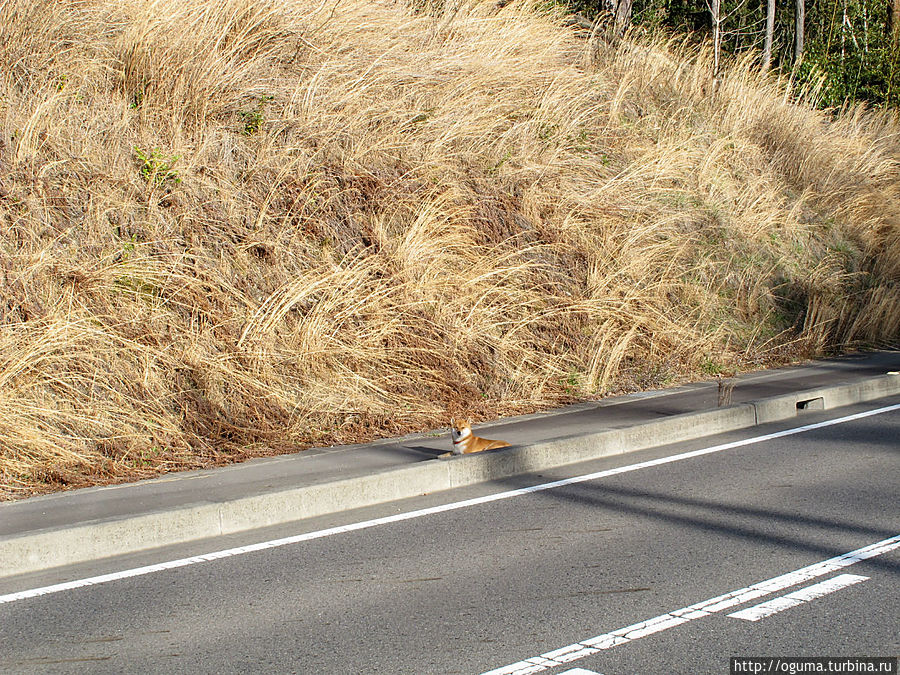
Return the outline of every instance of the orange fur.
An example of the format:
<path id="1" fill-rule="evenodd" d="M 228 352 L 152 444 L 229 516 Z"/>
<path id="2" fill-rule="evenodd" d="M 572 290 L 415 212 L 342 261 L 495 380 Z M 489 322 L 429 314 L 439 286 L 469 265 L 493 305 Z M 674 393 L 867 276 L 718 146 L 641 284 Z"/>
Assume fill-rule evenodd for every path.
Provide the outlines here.
<path id="1" fill-rule="evenodd" d="M 448 456 L 456 454 L 469 454 L 486 450 L 511 446 L 507 441 L 487 439 L 476 436 L 472 431 L 470 421 L 458 422 L 451 420 L 451 438 L 453 442 L 453 451 L 441 456 Z"/>

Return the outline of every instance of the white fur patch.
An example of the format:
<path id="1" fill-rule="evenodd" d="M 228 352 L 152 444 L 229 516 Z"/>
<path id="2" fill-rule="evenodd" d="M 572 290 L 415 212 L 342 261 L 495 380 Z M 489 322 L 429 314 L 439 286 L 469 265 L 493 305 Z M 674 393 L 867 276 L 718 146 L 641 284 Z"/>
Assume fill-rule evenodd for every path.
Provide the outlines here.
<path id="1" fill-rule="evenodd" d="M 473 434 L 472 433 L 471 428 L 467 427 L 461 432 L 455 428 L 451 428 L 451 434 L 453 445 L 453 454 L 463 454 Z"/>

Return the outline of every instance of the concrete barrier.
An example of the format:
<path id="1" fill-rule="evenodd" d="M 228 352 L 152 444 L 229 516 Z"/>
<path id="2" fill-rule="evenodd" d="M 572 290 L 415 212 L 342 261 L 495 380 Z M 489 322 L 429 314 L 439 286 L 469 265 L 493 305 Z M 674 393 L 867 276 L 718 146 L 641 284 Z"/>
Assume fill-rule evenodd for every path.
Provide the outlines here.
<path id="1" fill-rule="evenodd" d="M 885 375 L 854 383 L 814 389 L 730 406 L 662 418 L 624 428 L 600 429 L 595 432 L 554 439 L 534 445 L 516 446 L 481 454 L 426 461 L 358 477 L 310 485 L 222 502 L 201 501 L 189 505 L 125 518 L 86 522 L 70 527 L 42 530 L 0 538 L 0 578 L 226 534 L 231 534 L 444 490 L 709 436 L 791 418 L 809 409 L 828 409 L 871 400 L 900 393 L 900 375 Z"/>

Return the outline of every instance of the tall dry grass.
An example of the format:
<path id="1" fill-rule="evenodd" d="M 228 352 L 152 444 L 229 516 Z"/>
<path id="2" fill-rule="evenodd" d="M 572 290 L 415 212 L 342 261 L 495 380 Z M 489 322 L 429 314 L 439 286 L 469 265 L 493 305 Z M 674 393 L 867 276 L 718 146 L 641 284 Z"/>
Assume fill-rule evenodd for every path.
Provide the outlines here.
<path id="1" fill-rule="evenodd" d="M 782 361 L 854 345 L 892 343 L 900 330 L 900 145 L 896 118 L 862 109 L 820 113 L 779 81 L 761 79 L 750 60 L 733 64 L 712 89 L 709 54 L 649 39 L 600 44 L 520 2 L 462 4 L 451 9 L 420 11 L 396 3 L 239 0 L 0 0 L 0 498 L 127 478 L 441 425 L 453 414 L 487 417 Z"/>

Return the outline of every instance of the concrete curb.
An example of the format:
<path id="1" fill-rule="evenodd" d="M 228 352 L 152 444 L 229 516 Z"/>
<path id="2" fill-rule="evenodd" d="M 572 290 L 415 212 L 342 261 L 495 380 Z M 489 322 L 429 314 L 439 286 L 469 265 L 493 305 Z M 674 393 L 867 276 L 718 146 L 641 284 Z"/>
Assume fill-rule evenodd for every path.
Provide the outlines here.
<path id="1" fill-rule="evenodd" d="M 0 538 L 0 578 L 61 566 L 270 526 L 458 487 L 698 438 L 793 418 L 805 410 L 824 410 L 868 401 L 900 393 L 900 375 L 884 375 L 853 383 L 825 387 L 704 411 L 676 415 L 620 429 L 607 429 L 526 446 L 516 446 L 481 454 L 418 463 L 365 476 L 311 485 L 222 502 L 199 501 L 187 506 L 123 518 L 84 522 L 72 527 L 39 530 L 26 534 Z"/>

